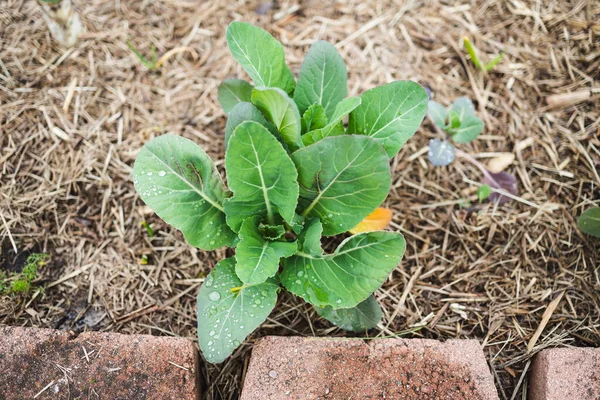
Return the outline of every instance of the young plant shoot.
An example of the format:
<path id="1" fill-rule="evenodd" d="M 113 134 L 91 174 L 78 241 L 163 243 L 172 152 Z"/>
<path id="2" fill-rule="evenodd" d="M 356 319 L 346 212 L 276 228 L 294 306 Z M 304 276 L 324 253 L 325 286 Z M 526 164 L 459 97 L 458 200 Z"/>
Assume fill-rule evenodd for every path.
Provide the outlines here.
<path id="1" fill-rule="evenodd" d="M 342 58 L 333 45 L 320 40 L 312 45 L 301 67 L 297 82 L 285 62 L 283 46 L 267 32 L 248 23 L 234 22 L 227 27 L 226 37 L 230 52 L 252 79 L 252 84 L 240 79 L 227 79 L 218 87 L 218 98 L 228 118 L 225 130 L 227 188 L 213 162 L 201 148 L 188 139 L 171 135 L 159 136 L 147 143 L 140 152 L 134 165 L 134 184 L 141 198 L 165 221 L 180 230 L 190 244 L 204 250 L 235 247 L 235 255 L 220 261 L 204 281 L 197 298 L 198 338 L 202 352 L 209 362 L 222 362 L 266 319 L 275 306 L 278 294 L 283 288 L 313 305 L 319 315 L 344 329 L 361 331 L 372 328 L 381 320 L 381 312 L 373 295 L 403 258 L 405 242 L 401 233 L 369 230 L 368 226 L 360 226 L 354 235 L 343 240 L 332 254 L 325 254 L 321 246 L 321 238 L 345 233 L 355 228 L 378 208 L 386 198 L 391 184 L 389 161 L 416 131 L 427 112 L 428 95 L 419 84 L 409 81 L 396 81 L 370 90 L 357 97 L 347 97 L 347 72 Z M 384 211 L 378 211 L 374 219 L 392 218 Z M 349 119 L 347 129 L 343 121 L 347 115 Z"/>
<path id="2" fill-rule="evenodd" d="M 435 127 L 444 133 L 444 140 L 436 139 L 430 139 L 428 157 L 433 166 L 446 166 L 454 161 L 455 156 L 459 156 L 477 167 L 483 174 L 482 185 L 479 189 L 477 194 L 480 201 L 487 199 L 502 204 L 508 202 L 510 198 L 502 194 L 502 190 L 515 196 L 517 192 L 517 181 L 514 175 L 499 170 L 492 172 L 469 154 L 455 148 L 451 141 L 455 143 L 469 143 L 476 139 L 484 129 L 484 123 L 476 114 L 471 100 L 465 97 L 457 98 L 449 110 L 435 101 L 429 101 L 428 114 Z M 506 168 L 506 164 L 503 157 L 496 164 L 503 164 L 501 168 Z"/>

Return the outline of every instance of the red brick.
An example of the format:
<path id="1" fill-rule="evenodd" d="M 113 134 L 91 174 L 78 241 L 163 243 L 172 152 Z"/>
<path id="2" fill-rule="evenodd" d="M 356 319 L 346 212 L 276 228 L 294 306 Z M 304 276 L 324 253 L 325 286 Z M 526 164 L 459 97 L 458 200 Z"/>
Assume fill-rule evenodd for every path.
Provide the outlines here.
<path id="1" fill-rule="evenodd" d="M 560 348 L 542 350 L 534 359 L 529 379 L 529 399 L 534 400 L 560 400 L 575 399 L 579 400 L 600 399 L 600 349 L 588 348 Z"/>
<path id="2" fill-rule="evenodd" d="M 368 341 L 327 338 L 268 337 L 261 340 L 254 346 L 242 393 L 241 400 L 310 399 L 463 399 L 499 399 L 481 347 L 476 340 L 451 340 L 443 343 L 433 340 L 409 339 L 381 339 Z"/>
<path id="3" fill-rule="evenodd" d="M 124 335 L 112 333 L 88 332 L 77 336 L 71 332 L 43 329 L 0 327 L 0 399 L 29 399 L 44 390 L 36 399 L 196 399 L 200 396 L 196 377 L 198 366 L 197 352 L 192 342 L 186 339 L 143 335 Z"/>

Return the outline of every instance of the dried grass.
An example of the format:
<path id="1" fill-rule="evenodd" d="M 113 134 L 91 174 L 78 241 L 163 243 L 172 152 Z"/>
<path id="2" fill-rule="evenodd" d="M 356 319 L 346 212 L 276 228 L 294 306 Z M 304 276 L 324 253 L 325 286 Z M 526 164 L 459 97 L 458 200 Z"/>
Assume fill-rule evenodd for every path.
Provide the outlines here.
<path id="1" fill-rule="evenodd" d="M 48 288 L 28 299 L 0 298 L 0 324 L 87 329 L 195 337 L 195 296 L 202 279 L 226 251 L 205 253 L 188 246 L 179 233 L 165 225 L 142 204 L 132 187 L 131 168 L 137 152 L 150 137 L 169 132 L 184 135 L 200 143 L 215 160 L 222 159 L 224 119 L 216 98 L 216 87 L 224 77 L 245 76 L 229 55 L 224 40 L 224 27 L 232 20 L 246 20 L 265 27 L 284 43 L 291 67 L 296 73 L 309 44 L 320 38 L 335 43 L 348 64 L 351 96 L 394 79 L 414 79 L 431 88 L 437 101 L 447 104 L 460 95 L 473 98 L 487 129 L 478 141 L 460 148 L 485 159 L 500 152 L 513 152 L 517 159 L 509 169 L 519 178 L 519 198 L 501 207 L 474 202 L 478 170 L 457 161 L 448 168 L 433 168 L 427 163 L 425 147 L 435 131 L 427 122 L 393 161 L 394 181 L 386 206 L 395 210 L 393 228 L 404 232 L 409 246 L 406 258 L 376 295 L 384 307 L 384 319 L 376 336 L 406 332 L 409 336 L 435 338 L 478 338 L 484 346 L 503 400 L 524 394 L 529 358 L 543 348 L 558 345 L 599 346 L 599 243 L 577 231 L 576 216 L 600 200 L 600 88 L 600 3 L 590 1 L 469 1 L 460 5 L 442 1 L 279 2 L 264 17 L 255 13 L 258 2 L 129 1 L 80 1 L 78 6 L 88 31 L 77 49 L 61 50 L 50 39 L 34 0 L 5 0 L 0 7 L 0 212 L 1 268 L 14 267 L 13 240 L 21 255 L 31 251 L 49 252 L 52 260 L 37 283 Z M 221 366 L 204 365 L 205 399 L 237 398 L 253 339 L 265 335 L 345 335 L 316 317 L 311 308 L 289 295 L 283 295 L 267 323 Z M 475 71 L 460 45 L 462 35 L 469 35 L 485 60 L 504 49 L 505 59 L 487 76 Z M 128 38 L 143 52 L 153 43 L 161 55 L 182 47 L 192 51 L 175 51 L 158 72 L 148 72 L 125 46 Z M 527 347 L 553 297 L 565 296 L 544 319 L 546 326 L 528 352 Z M 545 102 L 547 96 L 589 91 L 575 102 L 568 96 Z M 147 220 L 158 234 L 151 239 L 139 224 Z M 458 206 L 466 197 L 475 204 L 467 209 Z M 147 266 L 139 263 L 143 255 L 150 257 Z"/>

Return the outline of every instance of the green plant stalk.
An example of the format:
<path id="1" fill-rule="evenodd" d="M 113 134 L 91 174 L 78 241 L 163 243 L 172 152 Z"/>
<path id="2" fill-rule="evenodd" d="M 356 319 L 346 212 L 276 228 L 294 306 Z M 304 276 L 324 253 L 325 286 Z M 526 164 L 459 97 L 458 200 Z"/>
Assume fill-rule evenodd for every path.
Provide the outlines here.
<path id="1" fill-rule="evenodd" d="M 146 230 L 149 237 L 154 237 L 154 232 L 150 225 L 145 221 L 144 220 L 141 224 Z"/>
<path id="2" fill-rule="evenodd" d="M 504 56 L 504 51 L 503 51 L 491 61 L 484 66 L 484 70 L 487 72 L 489 72 L 491 70 L 501 61 Z"/>
<path id="3" fill-rule="evenodd" d="M 470 56 L 472 61 L 474 65 L 477 69 L 483 70 L 483 69 L 478 57 L 474 46 L 466 36 L 464 36 L 463 39 L 465 47 L 465 48 Z"/>

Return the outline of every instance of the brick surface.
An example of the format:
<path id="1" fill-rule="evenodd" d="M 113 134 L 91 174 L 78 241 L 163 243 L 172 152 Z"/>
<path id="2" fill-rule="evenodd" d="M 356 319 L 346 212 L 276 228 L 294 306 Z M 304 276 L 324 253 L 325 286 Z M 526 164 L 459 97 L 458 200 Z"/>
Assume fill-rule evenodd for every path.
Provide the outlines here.
<path id="1" fill-rule="evenodd" d="M 467 340 L 451 340 L 443 343 L 432 340 L 410 339 L 382 339 L 367 341 L 326 338 L 268 337 L 259 341 L 254 347 L 243 388 L 241 400 L 310 399 L 484 399 L 499 399 L 481 347 L 477 341 Z"/>
<path id="2" fill-rule="evenodd" d="M 529 400 L 567 400 L 571 399 L 582 400 L 600 399 L 600 349 L 588 348 L 559 348 L 542 350 L 534 359 L 529 379 Z"/>
<path id="3" fill-rule="evenodd" d="M 197 352 L 192 342 L 186 339 L 140 335 L 124 335 L 112 333 L 88 332 L 77 336 L 70 332 L 45 329 L 0 327 L 0 399 L 30 399 L 37 395 L 37 399 L 195 399 L 199 397 L 196 375 L 198 364 Z"/>

